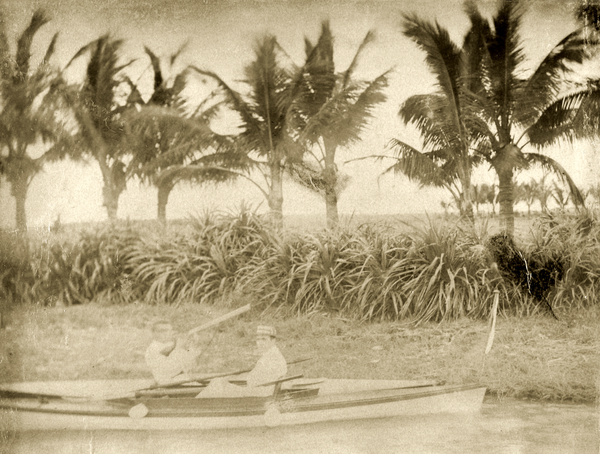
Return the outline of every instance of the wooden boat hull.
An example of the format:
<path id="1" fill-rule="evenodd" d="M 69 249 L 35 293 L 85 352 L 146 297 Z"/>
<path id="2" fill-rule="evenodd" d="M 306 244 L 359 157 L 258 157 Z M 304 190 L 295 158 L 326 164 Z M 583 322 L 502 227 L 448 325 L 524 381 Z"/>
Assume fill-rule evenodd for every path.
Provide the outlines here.
<path id="1" fill-rule="evenodd" d="M 83 401 L 75 396 L 64 398 L 24 396 L 0 399 L 0 423 L 6 428 L 18 430 L 198 430 L 240 428 L 303 424 L 327 421 L 419 415 L 436 413 L 479 412 L 486 389 L 477 385 L 461 386 L 440 386 L 416 384 L 412 387 L 405 381 L 375 380 L 328 380 L 320 386 L 319 393 L 306 391 L 295 396 L 275 399 L 270 397 L 216 398 L 201 399 L 191 398 L 150 398 L 120 399 L 109 401 Z M 135 405 L 143 405 L 148 411 L 144 417 L 130 417 L 129 412 Z"/>

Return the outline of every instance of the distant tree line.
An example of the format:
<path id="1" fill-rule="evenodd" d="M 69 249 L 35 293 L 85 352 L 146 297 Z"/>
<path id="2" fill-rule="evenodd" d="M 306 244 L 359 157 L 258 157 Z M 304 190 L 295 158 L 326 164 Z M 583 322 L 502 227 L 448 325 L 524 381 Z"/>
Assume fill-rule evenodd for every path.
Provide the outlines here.
<path id="1" fill-rule="evenodd" d="M 527 215 L 531 215 L 533 206 L 537 205 L 542 213 L 553 209 L 548 205 L 552 205 L 561 211 L 565 211 L 572 200 L 571 195 L 558 181 L 547 181 L 548 174 L 544 174 L 539 180 L 532 178 L 527 182 L 514 182 L 514 200 L 515 204 L 522 202 L 527 206 Z M 498 194 L 497 185 L 493 184 L 482 183 L 471 185 L 472 192 L 471 199 L 478 215 L 482 212 L 481 208 L 489 205 L 492 215 L 497 215 L 496 208 L 498 201 Z M 586 203 L 600 204 L 600 183 L 581 191 Z M 455 199 L 451 202 L 443 200 L 440 204 L 447 215 L 451 209 L 459 209 Z M 575 209 L 580 205 L 573 203 Z"/>

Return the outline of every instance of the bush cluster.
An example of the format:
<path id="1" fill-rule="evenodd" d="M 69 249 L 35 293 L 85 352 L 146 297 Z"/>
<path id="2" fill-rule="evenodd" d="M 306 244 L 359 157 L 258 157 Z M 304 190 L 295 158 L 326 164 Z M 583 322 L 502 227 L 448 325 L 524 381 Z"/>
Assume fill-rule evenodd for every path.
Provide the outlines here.
<path id="1" fill-rule="evenodd" d="M 486 227 L 480 231 L 457 224 L 435 224 L 407 233 L 374 224 L 367 224 L 353 228 L 307 233 L 277 231 L 259 215 L 244 209 L 239 214 L 207 215 L 161 231 L 130 223 L 94 226 L 70 235 L 49 233 L 38 239 L 30 238 L 25 251 L 12 247 L 13 239 L 5 235 L 0 238 L 0 259 L 3 299 L 11 301 L 30 301 L 45 304 L 81 304 L 92 300 L 119 303 L 139 301 L 152 304 L 177 304 L 183 302 L 215 303 L 239 294 L 264 307 L 275 306 L 298 313 L 326 311 L 358 319 L 411 319 L 417 322 L 432 320 L 439 321 L 465 316 L 482 317 L 489 314 L 495 289 L 500 291 L 502 312 L 524 315 L 545 309 L 516 284 L 502 278 L 491 264 Z M 563 278 L 547 297 L 552 306 L 563 310 L 597 304 L 600 270 L 600 227 L 591 213 L 577 215 L 548 216 L 540 218 L 527 242 L 519 245 L 527 255 L 545 263 L 561 258 L 564 269 Z"/>

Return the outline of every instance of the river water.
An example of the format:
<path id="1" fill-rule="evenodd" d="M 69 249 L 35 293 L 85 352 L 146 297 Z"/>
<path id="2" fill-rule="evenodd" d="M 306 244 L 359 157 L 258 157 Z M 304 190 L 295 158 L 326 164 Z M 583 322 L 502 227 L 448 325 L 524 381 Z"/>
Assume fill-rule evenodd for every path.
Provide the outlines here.
<path id="1" fill-rule="evenodd" d="M 13 435 L 2 449 L 2 454 L 118 454 L 141 453 L 147 454 L 244 453 L 258 454 L 281 453 L 373 454 L 386 453 L 500 453 L 599 454 L 600 424 L 598 408 L 593 405 L 542 404 L 509 399 L 501 400 L 487 398 L 481 412 L 473 415 L 438 415 L 339 422 L 310 425 L 272 428 L 194 432 L 138 432 L 116 431 L 74 432 L 27 432 Z"/>

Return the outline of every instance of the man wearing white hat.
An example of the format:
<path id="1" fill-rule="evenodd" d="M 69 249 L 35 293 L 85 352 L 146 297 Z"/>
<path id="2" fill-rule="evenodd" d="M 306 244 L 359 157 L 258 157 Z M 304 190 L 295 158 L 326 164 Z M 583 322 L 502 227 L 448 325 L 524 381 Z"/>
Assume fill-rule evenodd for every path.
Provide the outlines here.
<path id="1" fill-rule="evenodd" d="M 286 375 L 287 371 L 287 364 L 285 359 L 278 348 L 275 341 L 277 335 L 275 327 L 262 325 L 257 327 L 256 342 L 258 351 L 261 356 L 254 368 L 247 376 L 247 387 L 256 387 L 262 384 L 274 381 Z"/>
<path id="2" fill-rule="evenodd" d="M 266 383 L 269 383 L 285 376 L 287 372 L 287 363 L 276 344 L 275 341 L 277 334 L 275 328 L 270 326 L 261 325 L 257 327 L 256 338 L 256 342 L 258 351 L 261 356 L 254 367 L 248 374 L 246 380 L 247 387 L 238 386 L 230 383 L 226 378 L 212 380 L 206 388 L 196 396 L 201 398 L 206 397 L 217 397 L 258 396 L 271 395 L 274 391 L 274 385 L 264 386 L 260 386 Z"/>

